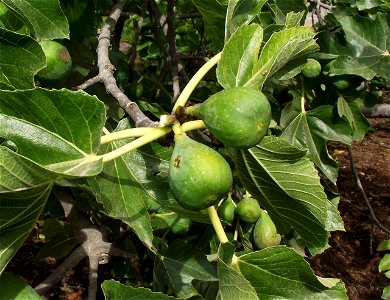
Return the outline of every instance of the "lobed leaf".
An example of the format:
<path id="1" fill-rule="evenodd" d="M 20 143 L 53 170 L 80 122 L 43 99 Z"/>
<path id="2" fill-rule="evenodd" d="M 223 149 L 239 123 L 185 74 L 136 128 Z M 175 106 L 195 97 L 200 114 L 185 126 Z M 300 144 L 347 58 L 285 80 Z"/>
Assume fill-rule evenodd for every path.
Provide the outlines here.
<path id="1" fill-rule="evenodd" d="M 342 46 L 330 32 L 326 32 L 320 35 L 321 48 L 321 52 L 332 54 L 335 59 L 330 65 L 329 75 L 355 74 L 369 80 L 373 79 L 376 76 L 380 77 L 388 84 L 390 80 L 388 69 L 390 68 L 390 57 L 389 53 L 390 49 L 390 32 L 388 14 L 377 13 L 373 19 L 359 16 L 337 16 L 337 23 L 339 23 L 345 35 L 345 46 Z"/>

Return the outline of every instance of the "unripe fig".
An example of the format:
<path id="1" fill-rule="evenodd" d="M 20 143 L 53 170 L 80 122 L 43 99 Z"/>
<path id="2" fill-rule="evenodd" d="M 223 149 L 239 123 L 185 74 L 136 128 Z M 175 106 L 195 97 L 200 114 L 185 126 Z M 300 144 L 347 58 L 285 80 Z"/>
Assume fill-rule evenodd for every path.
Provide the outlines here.
<path id="1" fill-rule="evenodd" d="M 238 215 L 241 221 L 252 224 L 256 222 L 259 217 L 261 213 L 261 209 L 259 204 L 257 200 L 254 199 L 249 197 L 244 197 L 238 204 L 236 210 L 235 208 L 235 213 Z"/>
<path id="2" fill-rule="evenodd" d="M 236 205 L 230 195 L 224 201 L 218 209 L 218 214 L 222 220 L 227 221 L 225 222 L 231 223 L 234 221 L 235 211 Z"/>
<path id="3" fill-rule="evenodd" d="M 258 90 L 252 88 L 240 87 L 234 87 L 219 92 L 213 95 L 200 105 L 193 110 L 193 115 L 202 119 L 210 132 L 226 146 L 234 148 L 247 149 L 257 145 L 263 138 L 267 132 L 271 119 L 271 107 L 265 95 Z"/>
<path id="4" fill-rule="evenodd" d="M 308 78 L 314 78 L 318 76 L 321 72 L 321 65 L 317 60 L 308 58 L 306 65 L 304 67 L 301 72 L 302 72 L 303 75 Z"/>
<path id="5" fill-rule="evenodd" d="M 193 210 L 199 210 L 204 209 L 217 203 L 222 197 L 228 193 L 232 185 L 232 173 L 229 165 L 221 154 L 209 147 L 193 140 L 188 137 L 184 132 L 175 136 L 175 145 L 169 165 L 169 183 L 172 191 L 178 203 L 185 208 Z"/>
<path id="6" fill-rule="evenodd" d="M 55 41 L 49 40 L 45 40 L 39 42 L 46 57 L 46 67 L 42 69 L 37 73 L 36 77 L 41 81 L 48 84 L 57 84 L 67 79 L 69 75 L 71 70 L 72 62 L 70 55 L 66 47 L 59 43 Z"/>
<path id="7" fill-rule="evenodd" d="M 281 239 L 281 235 L 277 233 L 277 230 L 272 220 L 266 211 L 262 210 L 259 218 L 256 223 L 253 233 L 254 242 L 257 247 L 261 249 L 272 246 L 276 246 L 280 244 Z"/>

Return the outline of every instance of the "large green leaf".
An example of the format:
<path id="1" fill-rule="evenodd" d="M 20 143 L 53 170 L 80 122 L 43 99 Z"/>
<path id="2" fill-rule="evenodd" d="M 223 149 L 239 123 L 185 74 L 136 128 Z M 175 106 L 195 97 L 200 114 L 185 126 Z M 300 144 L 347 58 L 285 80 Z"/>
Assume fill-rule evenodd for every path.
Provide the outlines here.
<path id="1" fill-rule="evenodd" d="M 319 279 L 315 276 L 308 263 L 298 254 L 290 248 L 283 246 L 276 246 L 242 255 L 238 259 L 238 267 L 241 273 L 251 284 L 260 299 L 327 299 L 331 300 L 336 299 L 348 299 L 344 285 L 341 281 L 331 287 L 324 286 Z"/>
<path id="2" fill-rule="evenodd" d="M 262 41 L 263 30 L 260 26 L 256 24 L 244 25 L 235 32 L 225 46 L 222 52 L 221 60 L 218 65 L 217 70 L 217 74 L 218 82 L 225 88 L 244 86 L 247 81 L 251 78 L 253 68 L 257 61 L 260 48 Z"/>
<path id="3" fill-rule="evenodd" d="M 250 282 L 241 274 L 239 270 L 231 266 L 232 257 L 234 253 L 235 248 L 232 244 L 226 243 L 220 245 L 218 252 L 218 259 L 217 264 L 218 268 L 219 288 L 217 298 L 218 300 L 227 299 L 236 299 L 255 300 L 259 299 L 254 288 L 252 286 Z"/>
<path id="4" fill-rule="evenodd" d="M 15 275 L 7 273 L 0 276 L 0 283 L 1 297 L 2 299 L 23 300 L 40 300 L 41 298 L 30 285 L 21 278 Z"/>
<path id="5" fill-rule="evenodd" d="M 14 12 L 18 14 L 19 18 L 23 20 L 30 30 L 38 40 L 47 39 L 56 39 L 69 38 L 69 26 L 66 18 L 63 12 L 62 12 L 60 4 L 58 0 L 2 0 L 5 4 L 11 8 Z"/>
<path id="6" fill-rule="evenodd" d="M 212 46 L 217 49 L 222 49 L 224 44 L 224 39 L 225 31 L 224 33 L 225 23 L 225 18 L 227 10 L 227 1 L 209 0 L 192 0 L 192 1 L 202 15 L 205 25 L 205 30 L 207 35 L 212 42 Z"/>
<path id="7" fill-rule="evenodd" d="M 155 284 L 162 286 L 166 285 L 170 286 L 179 297 L 186 298 L 198 295 L 198 292 L 192 284 L 193 279 L 204 281 L 215 281 L 219 280 L 216 276 L 214 268 L 202 252 L 186 242 L 182 240 L 177 239 L 169 246 L 167 250 L 159 255 L 155 262 L 154 275 Z"/>
<path id="8" fill-rule="evenodd" d="M 313 254 L 320 253 L 328 247 L 327 243 L 329 235 L 327 228 L 328 218 L 335 218 L 334 214 L 328 214 L 328 202 L 317 172 L 312 163 L 306 156 L 306 152 L 292 145 L 283 139 L 271 136 L 264 138 L 260 144 L 248 150 L 237 151 L 236 162 L 240 179 L 245 188 L 253 195 L 268 212 L 280 233 L 286 233 L 293 228 L 304 239 L 309 250 Z"/>
<path id="9" fill-rule="evenodd" d="M 34 87 L 34 75 L 42 68 L 46 65 L 46 58 L 39 44 L 35 40 L 28 36 L 12 32 L 0 27 L 0 89 L 26 89 Z"/>
<path id="10" fill-rule="evenodd" d="M 282 112 L 281 124 L 284 129 L 280 136 L 297 146 L 308 151 L 308 156 L 316 165 L 332 182 L 336 183 L 338 172 L 338 167 L 336 162 L 329 155 L 326 145 L 327 141 L 338 141 L 347 144 L 351 144 L 352 140 L 352 132 L 347 121 L 334 115 L 333 106 L 327 105 L 323 105 L 309 111 L 302 110 L 300 106 L 300 99 L 296 95 L 292 103 L 288 104 Z"/>
<path id="11" fill-rule="evenodd" d="M 390 39 L 389 14 L 378 13 L 374 18 L 366 18 L 359 16 L 336 16 L 336 22 L 340 24 L 345 36 L 345 45 L 342 46 L 331 32 L 324 32 L 320 37 L 321 53 L 332 54 L 335 59 L 330 65 L 329 75 L 349 74 L 353 74 L 361 76 L 370 81 L 375 76 L 380 76 L 388 85 L 390 82 L 390 76 L 388 71 L 390 68 L 390 57 L 389 53 L 390 47 Z"/>
<path id="12" fill-rule="evenodd" d="M 0 118 L 2 125 L 0 129 L 0 136 L 12 141 L 16 145 L 18 153 L 30 159 L 36 163 L 46 168 L 68 176 L 90 176 L 99 173 L 102 167 L 102 160 L 95 154 L 100 144 L 100 134 L 105 121 L 105 111 L 104 104 L 94 97 L 82 92 L 74 92 L 67 90 L 48 90 L 37 88 L 37 89 L 14 91 L 0 91 Z"/>
<path id="13" fill-rule="evenodd" d="M 272 34 L 272 35 L 265 45 L 261 52 L 260 56 L 252 71 L 252 76 L 244 86 L 257 88 L 262 86 L 266 79 L 270 77 L 275 73 L 283 68 L 290 61 L 305 58 L 311 53 L 318 50 L 318 46 L 314 39 L 314 33 L 309 27 L 297 27 L 293 28 L 286 28 Z M 287 65 L 290 70 L 291 67 Z"/>
<path id="14" fill-rule="evenodd" d="M 114 280 L 105 280 L 101 286 L 106 300 L 121 300 L 125 299 L 140 300 L 150 299 L 151 300 L 173 300 L 178 298 L 172 297 L 159 292 L 153 292 L 149 289 L 141 287 L 137 288 L 131 286 L 127 286 L 120 283 Z"/>

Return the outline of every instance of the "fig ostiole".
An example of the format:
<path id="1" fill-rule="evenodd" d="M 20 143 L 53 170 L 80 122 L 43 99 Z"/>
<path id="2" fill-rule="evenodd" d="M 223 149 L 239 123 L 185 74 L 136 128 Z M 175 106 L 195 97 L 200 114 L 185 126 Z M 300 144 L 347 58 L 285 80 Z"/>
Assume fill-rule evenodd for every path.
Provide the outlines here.
<path id="1" fill-rule="evenodd" d="M 277 231 L 276 227 L 272 220 L 266 211 L 262 210 L 260 216 L 255 225 L 253 232 L 253 239 L 256 246 L 261 249 L 272 246 L 276 246 L 280 244 L 281 240 L 281 235 Z"/>
<path id="2" fill-rule="evenodd" d="M 267 98 L 261 91 L 252 88 L 240 87 L 234 87 L 218 92 L 210 97 L 203 103 L 194 107 L 193 109 L 188 110 L 191 114 L 203 120 L 207 128 L 215 138 L 219 139 L 225 146 L 242 149 L 248 149 L 258 144 L 266 134 L 271 120 L 271 107 Z"/>
<path id="3" fill-rule="evenodd" d="M 232 173 L 229 165 L 222 155 L 213 149 L 188 137 L 184 132 L 175 136 L 175 144 L 169 166 L 169 171 L 168 175 L 170 187 L 177 202 L 186 209 L 195 210 L 201 210 L 209 207 L 215 204 L 230 191 L 233 182 Z"/>
<path id="4" fill-rule="evenodd" d="M 244 197 L 238 204 L 235 210 L 235 214 L 239 216 L 240 221 L 251 224 L 255 223 L 260 216 L 261 213 L 261 209 L 259 204 L 257 200 L 253 198 L 249 197 Z"/>

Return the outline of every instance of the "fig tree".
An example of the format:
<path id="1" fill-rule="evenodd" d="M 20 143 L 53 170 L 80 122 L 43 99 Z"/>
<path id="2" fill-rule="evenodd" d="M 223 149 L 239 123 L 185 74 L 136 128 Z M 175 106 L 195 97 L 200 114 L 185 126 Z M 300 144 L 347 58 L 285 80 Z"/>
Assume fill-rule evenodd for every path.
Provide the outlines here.
<path id="1" fill-rule="evenodd" d="M 261 211 L 260 205 L 259 205 L 258 201 L 254 199 L 249 197 L 244 197 L 238 204 L 236 210 L 235 208 L 235 212 L 239 217 L 241 221 L 252 224 L 256 222 L 260 215 Z"/>
<path id="2" fill-rule="evenodd" d="M 226 146 L 234 148 L 247 149 L 253 147 L 261 141 L 267 132 L 271 119 L 271 107 L 265 95 L 260 91 L 252 88 L 240 87 L 234 87 L 219 92 L 213 95 L 200 105 L 193 110 L 193 115 L 202 119 L 210 132 Z"/>
<path id="3" fill-rule="evenodd" d="M 46 67 L 40 70 L 36 75 L 37 79 L 45 83 L 50 84 L 57 84 L 62 82 L 66 80 L 69 75 L 71 70 L 72 62 L 70 54 L 65 46 L 55 41 L 49 40 L 44 40 L 39 42 L 46 57 Z"/>
<path id="4" fill-rule="evenodd" d="M 302 72 L 303 75 L 308 78 L 314 78 L 318 76 L 321 72 L 321 65 L 317 60 L 308 58 L 306 65 L 304 67 L 301 72 Z"/>
<path id="5" fill-rule="evenodd" d="M 192 210 L 201 210 L 213 205 L 219 201 L 222 197 L 228 193 L 232 185 L 232 173 L 229 165 L 222 155 L 208 146 L 195 141 L 188 137 L 184 132 L 175 136 L 175 146 L 171 158 L 169 166 L 169 183 L 172 191 L 178 203 L 185 208 Z"/>
<path id="6" fill-rule="evenodd" d="M 254 228 L 253 235 L 254 242 L 257 247 L 261 249 L 272 246 L 276 246 L 280 244 L 281 239 L 281 235 L 277 233 L 277 230 L 272 220 L 266 211 L 262 210 L 259 218 L 256 223 Z"/>

